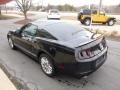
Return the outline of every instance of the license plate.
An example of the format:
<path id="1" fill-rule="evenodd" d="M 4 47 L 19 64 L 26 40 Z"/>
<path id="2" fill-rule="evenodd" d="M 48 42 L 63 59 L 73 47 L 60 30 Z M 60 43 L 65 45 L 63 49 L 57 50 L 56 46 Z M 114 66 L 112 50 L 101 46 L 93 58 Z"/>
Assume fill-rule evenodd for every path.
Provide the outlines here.
<path id="1" fill-rule="evenodd" d="M 96 61 L 96 65 L 94 66 L 98 67 L 103 61 L 104 63 L 105 57 L 106 56 L 102 56 L 101 58 Z"/>

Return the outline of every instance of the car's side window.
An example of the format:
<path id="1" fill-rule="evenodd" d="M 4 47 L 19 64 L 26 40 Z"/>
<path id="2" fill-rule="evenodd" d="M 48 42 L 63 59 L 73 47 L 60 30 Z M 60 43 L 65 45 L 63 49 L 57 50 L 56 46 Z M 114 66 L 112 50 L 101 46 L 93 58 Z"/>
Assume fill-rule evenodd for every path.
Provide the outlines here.
<path id="1" fill-rule="evenodd" d="M 97 10 L 93 10 L 92 13 L 93 14 L 97 14 Z"/>
<path id="2" fill-rule="evenodd" d="M 27 26 L 23 29 L 22 33 L 22 36 L 36 36 L 38 27 L 37 26 L 32 24 L 30 24 L 26 25 Z"/>
<path id="3" fill-rule="evenodd" d="M 46 30 L 42 29 L 40 29 L 39 32 L 39 37 L 40 37 L 49 39 L 58 40 L 48 32 Z"/>

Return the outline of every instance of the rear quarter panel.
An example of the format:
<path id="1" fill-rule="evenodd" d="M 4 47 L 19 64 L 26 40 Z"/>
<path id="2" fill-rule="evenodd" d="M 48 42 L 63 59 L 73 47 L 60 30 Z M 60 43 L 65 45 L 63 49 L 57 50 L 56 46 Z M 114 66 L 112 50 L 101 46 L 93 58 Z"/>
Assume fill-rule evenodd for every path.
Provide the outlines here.
<path id="1" fill-rule="evenodd" d="M 39 40 L 38 44 L 39 44 L 40 51 L 42 51 L 49 55 L 55 62 L 56 63 L 66 63 L 75 62 L 75 57 L 74 50 L 68 47 L 55 43 L 42 40 Z"/>

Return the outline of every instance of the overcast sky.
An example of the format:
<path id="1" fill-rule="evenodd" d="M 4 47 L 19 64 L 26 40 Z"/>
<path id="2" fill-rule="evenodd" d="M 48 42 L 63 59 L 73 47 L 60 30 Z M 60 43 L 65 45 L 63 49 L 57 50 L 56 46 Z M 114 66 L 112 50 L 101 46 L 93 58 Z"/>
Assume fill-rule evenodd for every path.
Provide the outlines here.
<path id="1" fill-rule="evenodd" d="M 49 4 L 54 5 L 58 5 L 69 4 L 75 6 L 80 6 L 92 4 L 97 4 L 98 5 L 100 0 L 36 0 L 32 0 L 34 4 L 38 4 L 38 2 L 41 6 L 42 2 L 43 1 L 43 5 L 48 5 Z M 120 4 L 120 0 L 102 0 L 102 4 L 105 5 L 116 5 Z M 11 6 L 14 5 L 14 2 L 10 2 L 10 3 L 7 4 Z"/>

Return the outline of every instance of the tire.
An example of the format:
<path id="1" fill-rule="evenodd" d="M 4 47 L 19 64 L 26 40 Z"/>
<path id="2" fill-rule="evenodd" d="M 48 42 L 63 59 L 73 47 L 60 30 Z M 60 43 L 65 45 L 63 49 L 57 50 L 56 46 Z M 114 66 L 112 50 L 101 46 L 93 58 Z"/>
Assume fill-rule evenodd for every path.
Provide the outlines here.
<path id="1" fill-rule="evenodd" d="M 91 20 L 88 18 L 87 17 L 84 21 L 84 23 L 87 27 L 88 26 L 91 24 Z"/>
<path id="2" fill-rule="evenodd" d="M 11 49 L 16 49 L 16 48 L 13 41 L 11 37 L 9 37 L 8 40 L 9 45 Z"/>
<path id="3" fill-rule="evenodd" d="M 113 19 L 111 19 L 107 22 L 108 26 L 113 26 L 115 23 Z"/>
<path id="4" fill-rule="evenodd" d="M 80 15 L 81 17 L 80 13 L 77 17 L 77 20 L 80 20 Z"/>
<path id="5" fill-rule="evenodd" d="M 81 21 L 80 20 L 81 24 L 85 24 L 83 23 L 85 22 Z"/>
<path id="6" fill-rule="evenodd" d="M 41 56 L 40 54 L 39 61 L 40 65 L 42 70 L 47 76 L 52 77 L 56 75 L 55 68 L 53 61 L 47 54 L 42 54 Z"/>

